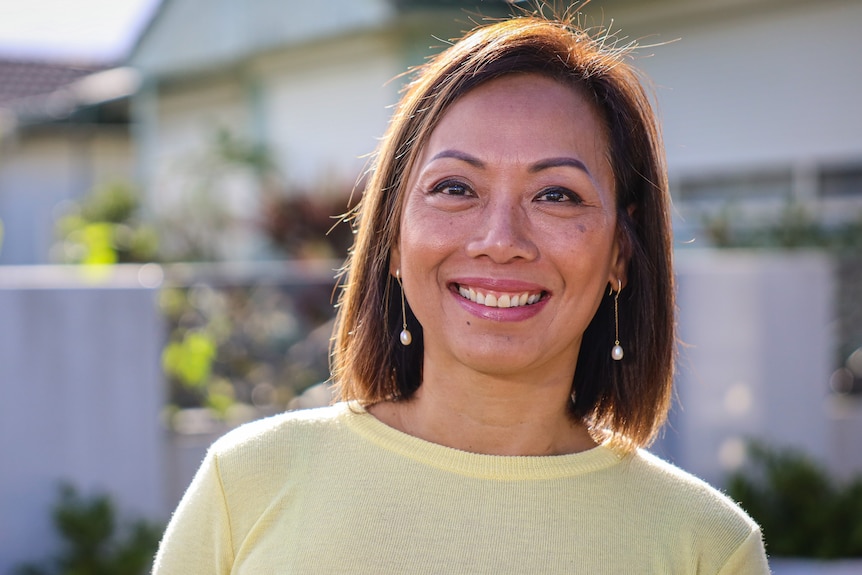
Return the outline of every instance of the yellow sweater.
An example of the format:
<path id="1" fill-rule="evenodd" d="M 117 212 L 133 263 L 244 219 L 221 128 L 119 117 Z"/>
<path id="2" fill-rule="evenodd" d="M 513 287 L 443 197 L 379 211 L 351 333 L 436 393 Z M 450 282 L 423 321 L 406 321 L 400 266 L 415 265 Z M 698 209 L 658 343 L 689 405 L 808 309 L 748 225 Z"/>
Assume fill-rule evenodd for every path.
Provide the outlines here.
<path id="1" fill-rule="evenodd" d="M 215 442 L 168 526 L 153 568 L 156 575 L 385 574 L 646 574 L 768 574 L 759 527 L 728 499 L 704 483 L 642 451 L 622 456 L 604 445 L 579 454 L 542 457 L 515 457 L 472 454 L 423 441 L 388 427 L 354 404 L 339 404 L 332 407 L 280 415 L 243 426 Z"/>

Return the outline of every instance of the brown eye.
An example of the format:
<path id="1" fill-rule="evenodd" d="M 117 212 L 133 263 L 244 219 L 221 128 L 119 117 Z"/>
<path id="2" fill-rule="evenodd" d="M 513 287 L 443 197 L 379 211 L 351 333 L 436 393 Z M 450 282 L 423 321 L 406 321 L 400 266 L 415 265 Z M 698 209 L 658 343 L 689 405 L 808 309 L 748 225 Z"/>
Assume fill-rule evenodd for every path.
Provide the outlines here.
<path id="1" fill-rule="evenodd" d="M 456 180 L 446 180 L 434 186 L 431 193 L 436 193 L 453 196 L 467 196 L 472 194 L 472 190 L 465 184 Z"/>
<path id="2" fill-rule="evenodd" d="M 556 203 L 566 202 L 581 203 L 581 200 L 579 196 L 570 190 L 559 187 L 553 187 L 541 191 L 536 197 L 537 201 Z"/>

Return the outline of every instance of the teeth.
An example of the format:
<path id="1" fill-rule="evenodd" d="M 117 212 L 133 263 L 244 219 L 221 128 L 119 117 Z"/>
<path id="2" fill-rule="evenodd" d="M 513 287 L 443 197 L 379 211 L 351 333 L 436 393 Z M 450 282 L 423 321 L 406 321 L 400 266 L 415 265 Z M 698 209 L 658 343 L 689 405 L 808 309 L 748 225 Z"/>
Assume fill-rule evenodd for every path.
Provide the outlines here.
<path id="1" fill-rule="evenodd" d="M 498 296 L 491 294 L 485 294 L 476 291 L 472 288 L 466 288 L 459 285 L 459 294 L 466 299 L 489 307 L 508 308 L 534 304 L 541 299 L 541 294 L 531 294 L 527 292 L 519 294 L 505 294 Z"/>

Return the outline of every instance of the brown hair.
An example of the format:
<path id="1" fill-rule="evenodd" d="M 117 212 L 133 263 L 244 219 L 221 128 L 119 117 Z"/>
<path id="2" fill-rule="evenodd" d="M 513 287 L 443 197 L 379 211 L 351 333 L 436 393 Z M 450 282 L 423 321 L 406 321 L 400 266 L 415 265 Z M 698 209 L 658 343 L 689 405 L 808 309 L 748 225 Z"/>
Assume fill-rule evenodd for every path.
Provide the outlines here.
<path id="1" fill-rule="evenodd" d="M 406 90 L 377 151 L 365 192 L 352 217 L 358 233 L 345 266 L 332 352 L 333 377 L 341 399 L 353 399 L 365 404 L 409 398 L 422 383 L 423 332 L 408 307 L 407 316 L 414 342 L 407 348 L 398 343 L 401 327 L 400 288 L 389 275 L 390 248 L 397 243 L 405 185 L 414 162 L 441 117 L 459 97 L 491 79 L 514 73 L 541 73 L 576 89 L 593 100 L 609 135 L 609 154 L 615 179 L 618 231 L 630 258 L 624 288 L 619 299 L 619 332 L 626 353 L 623 361 L 613 361 L 609 353 L 614 341 L 613 296 L 604 297 L 584 335 L 573 381 L 573 415 L 597 429 L 605 429 L 629 446 L 648 445 L 665 419 L 671 396 L 674 348 L 674 300 L 668 189 L 663 148 L 654 112 L 636 71 L 624 60 L 630 51 L 612 46 L 606 30 L 593 35 L 574 25 L 572 16 L 557 20 L 527 14 L 479 27 L 419 68 Z"/>

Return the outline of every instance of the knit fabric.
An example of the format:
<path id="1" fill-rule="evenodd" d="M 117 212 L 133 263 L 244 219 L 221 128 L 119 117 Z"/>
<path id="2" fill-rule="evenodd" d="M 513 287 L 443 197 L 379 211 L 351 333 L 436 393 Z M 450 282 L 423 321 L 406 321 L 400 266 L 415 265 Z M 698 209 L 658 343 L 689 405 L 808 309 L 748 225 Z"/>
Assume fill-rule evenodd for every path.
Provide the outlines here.
<path id="1" fill-rule="evenodd" d="M 356 404 L 339 404 L 326 408 L 290 413 L 247 424 L 215 442 L 168 526 L 154 566 L 154 575 L 273 574 L 522 574 L 526 573 L 633 574 L 763 574 L 769 572 L 758 526 L 722 494 L 697 479 L 643 451 L 622 455 L 606 445 L 573 455 L 517 457 L 473 454 L 426 442 L 386 426 Z"/>

